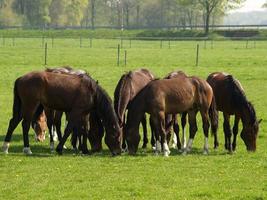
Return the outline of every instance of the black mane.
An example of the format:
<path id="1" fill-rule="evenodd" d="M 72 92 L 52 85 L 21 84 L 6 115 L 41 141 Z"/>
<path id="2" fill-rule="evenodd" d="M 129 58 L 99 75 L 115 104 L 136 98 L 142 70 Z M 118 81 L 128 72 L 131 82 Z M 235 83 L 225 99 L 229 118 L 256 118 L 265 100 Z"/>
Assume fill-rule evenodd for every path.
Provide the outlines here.
<path id="1" fill-rule="evenodd" d="M 241 111 L 245 108 L 247 108 L 249 111 L 250 116 L 251 124 L 253 124 L 257 121 L 256 114 L 254 107 L 251 102 L 248 101 L 244 92 L 239 83 L 236 79 L 234 79 L 232 75 L 227 75 L 226 78 L 226 80 L 228 84 L 228 90 L 231 91 L 232 97 L 231 97 L 233 105 L 233 106 L 237 108 Z"/>

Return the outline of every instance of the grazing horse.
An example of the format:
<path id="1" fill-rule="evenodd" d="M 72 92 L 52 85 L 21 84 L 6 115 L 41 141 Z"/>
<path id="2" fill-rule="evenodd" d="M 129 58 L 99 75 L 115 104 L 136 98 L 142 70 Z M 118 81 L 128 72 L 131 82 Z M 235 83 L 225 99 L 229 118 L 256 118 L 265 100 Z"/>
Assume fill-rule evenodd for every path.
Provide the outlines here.
<path id="1" fill-rule="evenodd" d="M 176 114 L 170 114 L 165 116 L 165 130 L 167 137 L 167 141 L 168 145 L 171 137 L 171 131 L 173 127 L 174 134 L 175 133 L 173 137 L 173 145 L 174 149 L 176 147 L 179 149 L 177 150 L 185 149 L 186 147 L 186 135 L 185 131 L 186 119 L 186 112 L 182 114 L 181 113 L 181 118 L 182 132 L 183 134 L 182 139 L 182 143 L 181 145 L 179 134 L 179 127 Z M 175 71 L 168 74 L 164 79 L 169 79 L 183 77 L 187 77 L 187 75 L 183 72 L 179 70 L 180 71 Z M 151 130 L 151 143 L 153 147 L 155 144 L 155 133 L 154 135 L 155 129 L 151 120 L 150 118 Z M 162 142 L 161 145 L 163 145 Z"/>
<path id="2" fill-rule="evenodd" d="M 63 146 L 66 140 L 74 128 L 77 129 L 77 132 L 82 134 L 84 138 L 82 150 L 84 154 L 88 152 L 85 136 L 86 137 L 85 131 L 82 127 L 82 118 L 93 110 L 96 110 L 98 114 L 101 118 L 106 131 L 105 141 L 110 150 L 113 155 L 117 155 L 121 153 L 120 142 L 120 138 L 121 132 L 115 112 L 112 106 L 112 101 L 106 92 L 87 74 L 82 76 L 70 75 L 47 72 L 31 72 L 15 80 L 14 89 L 13 116 L 9 123 L 8 129 L 3 146 L 3 151 L 7 153 L 12 134 L 12 133 L 22 119 L 24 146 L 23 152 L 27 154 L 31 154 L 29 143 L 28 133 L 33 116 L 38 110 L 39 114 L 43 111 L 43 106 L 56 110 L 60 110 L 68 113 L 68 123 L 65 129 L 63 138 L 59 143 L 56 149 L 59 154 L 62 154 Z"/>
<path id="3" fill-rule="evenodd" d="M 236 151 L 236 139 L 238 132 L 238 125 L 241 118 L 243 126 L 241 133 L 241 137 L 245 144 L 248 151 L 256 151 L 256 140 L 260 121 L 257 120 L 255 110 L 252 104 L 248 101 L 246 97 L 243 89 L 239 81 L 232 76 L 224 73 L 219 72 L 215 72 L 208 76 L 207 81 L 211 86 L 214 92 L 216 103 L 217 109 L 222 112 L 224 117 L 224 121 L 223 125 L 225 138 L 225 147 L 229 152 Z M 230 125 L 230 115 L 235 115 L 233 130 L 234 137 L 231 145 L 231 137 L 232 133 Z"/>
<path id="4" fill-rule="evenodd" d="M 34 129 L 35 135 L 35 140 L 39 142 L 43 142 L 45 139 L 46 132 L 47 128 L 47 119 L 44 111 L 40 114 L 41 115 L 37 117 L 36 122 L 33 121 L 32 124 L 32 128 Z"/>
<path id="5" fill-rule="evenodd" d="M 133 71 L 123 74 L 118 83 L 115 89 L 114 96 L 114 107 L 116 114 L 117 114 L 120 126 L 123 127 L 125 126 L 125 112 L 128 107 L 133 99 L 138 93 L 139 91 L 145 87 L 148 83 L 154 79 L 154 76 L 149 70 L 145 69 L 138 69 L 140 70 Z M 143 148 L 146 148 L 148 141 L 147 135 L 146 118 L 145 113 L 142 119 L 142 122 L 144 134 Z M 123 148 L 126 148 L 125 140 L 124 138 L 126 137 L 123 137 Z"/>
<path id="6" fill-rule="evenodd" d="M 91 146 L 92 152 L 98 152 L 102 150 L 102 138 L 104 134 L 104 129 L 101 120 L 95 111 L 91 111 L 93 112 L 89 115 L 91 116 L 84 117 L 84 125 L 83 125 L 86 131 L 89 130 L 88 134 L 88 138 Z M 45 108 L 45 112 L 47 117 L 47 123 L 49 131 L 50 137 L 50 149 L 53 150 L 54 148 L 54 139 L 53 135 L 58 135 L 59 141 L 60 141 L 62 137 L 61 130 L 61 120 L 63 113 L 62 111 L 58 111 L 47 108 Z M 82 70 L 74 70 L 72 67 L 68 66 L 63 66 L 65 67 L 52 68 L 48 68 L 44 71 L 48 72 L 66 74 L 73 75 L 82 76 L 86 74 L 86 72 Z M 78 134 L 73 132 L 71 142 L 74 149 L 76 149 Z M 79 145 L 81 145 L 81 138 L 79 135 Z M 88 120 L 90 125 L 88 127 Z"/>
<path id="7" fill-rule="evenodd" d="M 163 150 L 164 156 L 168 156 L 170 152 L 166 141 L 165 122 L 165 114 L 174 114 L 188 112 L 190 128 L 190 136 L 185 153 L 191 151 L 193 140 L 197 130 L 196 117 L 197 112 L 200 111 L 202 117 L 204 136 L 205 134 L 204 153 L 208 153 L 208 135 L 210 123 L 209 122 L 209 116 L 211 121 L 213 135 L 217 131 L 218 117 L 212 89 L 207 82 L 196 77 L 181 77 L 178 78 L 157 80 L 155 80 L 150 82 L 132 101 L 128 109 L 126 128 L 126 139 L 128 146 L 129 154 L 135 154 L 137 150 L 140 139 L 139 130 L 139 124 L 145 112 L 148 112 L 151 116 L 152 122 L 156 129 L 155 133 L 156 139 L 156 152 L 161 152 L 161 145 L 159 141 L 159 136 L 160 134 L 163 145 Z"/>

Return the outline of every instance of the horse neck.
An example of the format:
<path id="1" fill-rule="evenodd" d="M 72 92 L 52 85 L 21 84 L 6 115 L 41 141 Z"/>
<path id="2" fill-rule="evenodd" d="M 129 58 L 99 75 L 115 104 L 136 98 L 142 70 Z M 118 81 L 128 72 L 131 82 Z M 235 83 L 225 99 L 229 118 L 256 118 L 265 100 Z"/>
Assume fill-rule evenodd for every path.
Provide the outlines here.
<path id="1" fill-rule="evenodd" d="M 99 115 L 103 121 L 104 126 L 107 127 L 107 126 L 109 127 L 114 125 L 117 124 L 117 119 L 115 113 L 113 106 L 112 108 L 111 100 L 104 90 L 98 86 L 97 90 L 96 99 L 96 108 L 99 114 Z"/>
<path id="2" fill-rule="evenodd" d="M 130 127 L 138 127 L 145 113 L 145 109 L 146 105 L 145 99 L 146 99 L 143 93 L 141 93 L 133 99 L 128 109 L 127 122 L 127 126 Z"/>
<path id="3" fill-rule="evenodd" d="M 257 120 L 252 116 L 255 116 L 251 113 L 254 112 L 255 112 L 253 107 L 251 108 L 250 109 L 248 104 L 246 105 L 244 105 L 240 112 L 241 116 L 241 120 L 243 124 L 243 126 L 247 126 L 253 124 L 253 121 Z M 252 109 L 254 110 L 251 110 Z"/>

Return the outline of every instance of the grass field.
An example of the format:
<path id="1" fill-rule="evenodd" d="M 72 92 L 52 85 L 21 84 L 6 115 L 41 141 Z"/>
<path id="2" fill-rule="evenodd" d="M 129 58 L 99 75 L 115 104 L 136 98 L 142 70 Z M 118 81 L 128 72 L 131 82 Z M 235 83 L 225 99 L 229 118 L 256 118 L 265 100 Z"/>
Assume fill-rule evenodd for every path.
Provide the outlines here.
<path id="1" fill-rule="evenodd" d="M 138 155 L 133 157 L 126 154 L 118 157 L 111 157 L 106 147 L 102 153 L 88 156 L 76 155 L 70 150 L 64 151 L 63 156 L 50 153 L 48 142 L 35 144 L 32 129 L 30 133 L 30 143 L 34 155 L 26 156 L 22 154 L 23 143 L 21 125 L 15 130 L 8 156 L 0 152 L 0 199 L 135 199 L 250 199 L 261 200 L 267 198 L 267 124 L 267 100 L 267 41 L 262 41 L 255 43 L 250 41 L 247 46 L 246 41 L 217 41 L 212 44 L 200 41 L 172 41 L 169 48 L 169 42 L 163 42 L 162 49 L 159 41 L 130 41 L 124 41 L 121 53 L 121 64 L 117 67 L 117 46 L 120 41 L 116 40 L 93 40 L 92 48 L 90 48 L 90 41 L 83 40 L 81 49 L 79 39 L 55 39 L 52 48 L 52 41 L 48 39 L 48 67 L 70 65 L 76 68 L 87 70 L 108 92 L 112 96 L 117 82 L 122 74 L 126 71 L 143 67 L 150 69 L 157 77 L 162 77 L 172 70 L 180 69 L 191 75 L 197 75 L 205 79 L 213 71 L 224 71 L 232 74 L 241 81 L 248 98 L 254 104 L 258 117 L 263 119 L 260 128 L 256 153 L 247 153 L 243 142 L 239 136 L 237 150 L 233 155 L 227 154 L 223 147 L 222 115 L 220 115 L 219 135 L 220 143 L 219 149 L 215 151 L 210 148 L 210 154 L 206 156 L 202 155 L 203 140 L 202 123 L 198 123 L 199 129 L 193 145 L 194 149 L 190 155 L 183 156 L 173 149 L 170 158 L 153 155 L 150 145 L 146 151 L 142 150 L 138 151 Z M 6 38 L 4 42 L 0 42 L 0 70 L 1 74 L 0 85 L 0 141 L 3 141 L 11 114 L 13 99 L 13 83 L 16 78 L 30 71 L 44 69 L 44 50 L 41 39 L 16 39 L 13 46 L 13 39 Z M 196 43 L 200 44 L 199 67 L 195 66 Z M 127 66 L 124 65 L 124 50 L 127 50 Z M 209 143 L 212 148 L 213 138 L 210 137 Z"/>

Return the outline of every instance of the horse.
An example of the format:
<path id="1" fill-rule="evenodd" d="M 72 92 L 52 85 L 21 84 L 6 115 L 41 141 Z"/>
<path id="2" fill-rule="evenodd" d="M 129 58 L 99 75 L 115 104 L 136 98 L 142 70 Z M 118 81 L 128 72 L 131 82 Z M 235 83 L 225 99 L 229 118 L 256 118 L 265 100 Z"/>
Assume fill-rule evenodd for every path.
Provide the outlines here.
<path id="1" fill-rule="evenodd" d="M 35 123 L 33 120 L 32 125 L 32 127 L 35 133 L 35 139 L 37 142 L 41 142 L 45 141 L 45 137 L 47 128 L 47 119 L 45 113 L 46 112 L 42 112 L 39 117 L 38 116 Z"/>
<path id="2" fill-rule="evenodd" d="M 178 78 L 154 80 L 147 84 L 132 101 L 128 109 L 126 128 L 126 139 L 128 146 L 129 154 L 136 154 L 140 140 L 139 129 L 139 124 L 145 112 L 149 113 L 152 119 L 153 124 L 156 129 L 156 153 L 161 152 L 161 144 L 158 139 L 160 135 L 163 145 L 163 150 L 164 156 L 168 156 L 170 153 L 166 140 L 165 123 L 165 118 L 166 114 L 174 114 L 188 112 L 190 128 L 190 138 L 184 152 L 185 154 L 191 151 L 193 140 L 197 130 L 196 117 L 197 112 L 200 111 L 202 117 L 204 136 L 205 134 L 204 145 L 204 153 L 208 154 L 208 136 L 210 124 L 209 121 L 210 118 L 213 135 L 217 131 L 218 119 L 218 115 L 212 89 L 207 82 L 196 77 L 181 77 Z"/>
<path id="3" fill-rule="evenodd" d="M 82 118 L 93 110 L 96 110 L 98 114 L 101 118 L 106 131 L 105 142 L 113 155 L 118 155 L 121 153 L 120 140 L 121 132 L 116 114 L 112 105 L 112 101 L 104 89 L 95 82 L 88 74 L 80 76 L 74 75 L 47 72 L 43 71 L 31 72 L 17 79 L 14 84 L 13 116 L 10 121 L 3 146 L 3 151 L 7 154 L 13 131 L 22 119 L 24 146 L 23 152 L 27 154 L 31 154 L 28 135 L 30 124 L 37 110 L 39 114 L 43 111 L 43 107 L 47 107 L 51 109 L 67 112 L 69 120 L 64 132 L 64 136 L 57 146 L 56 151 L 60 154 L 62 154 L 63 146 L 68 137 L 73 129 L 77 129 L 79 133 L 86 137 L 85 131 L 82 127 Z M 83 153 L 88 153 L 86 140 L 83 140 Z"/>
<path id="4" fill-rule="evenodd" d="M 186 113 L 182 113 L 181 116 L 182 134 L 182 143 L 181 145 L 179 134 L 179 127 L 176 114 L 170 114 L 165 116 L 165 130 L 167 137 L 167 141 L 168 145 L 171 137 L 171 131 L 173 127 L 174 134 L 175 133 L 173 137 L 173 148 L 178 148 L 178 150 L 185 149 L 186 147 L 186 135 L 185 131 L 186 119 Z M 178 71 L 171 72 L 164 77 L 164 79 L 166 79 L 179 78 L 180 76 L 184 77 L 188 77 L 187 76 L 183 71 L 178 70 Z M 151 142 L 152 146 L 154 146 L 156 142 L 155 141 L 155 129 L 150 117 L 151 131 Z M 161 145 L 163 145 L 162 142 Z"/>
<path id="5" fill-rule="evenodd" d="M 256 141 L 259 128 L 259 124 L 261 120 L 257 121 L 256 112 L 252 103 L 247 100 L 244 90 L 239 81 L 232 76 L 225 73 L 219 72 L 214 72 L 208 76 L 207 81 L 211 86 L 214 92 L 217 108 L 219 111 L 223 112 L 224 121 L 223 126 L 225 138 L 225 149 L 231 152 L 236 150 L 236 139 L 238 132 L 238 125 L 241 118 L 243 126 L 241 133 L 241 137 L 245 144 L 248 151 L 256 151 Z M 231 145 L 231 139 L 232 133 L 230 125 L 230 115 L 234 115 L 235 117 L 233 129 L 233 135 L 234 137 Z"/>
<path id="6" fill-rule="evenodd" d="M 90 143 L 92 151 L 93 152 L 100 152 L 102 149 L 102 138 L 104 134 L 104 131 L 102 123 L 99 117 L 95 111 L 91 111 L 94 112 L 89 115 L 91 116 L 85 116 L 83 121 L 85 129 L 85 130 L 89 131 L 88 134 L 88 139 Z M 52 152 L 54 148 L 54 135 L 58 135 L 59 141 L 60 141 L 62 137 L 61 130 L 61 120 L 63 113 L 62 111 L 58 111 L 47 108 L 45 108 L 45 112 L 47 117 L 47 121 L 50 137 L 50 148 Z M 86 74 L 86 72 L 82 70 L 76 70 L 69 66 L 62 66 L 64 67 L 52 68 L 48 68 L 44 71 L 48 72 L 66 74 L 81 76 Z M 72 136 L 71 141 L 73 148 L 73 149 L 77 149 L 77 136 L 78 137 L 77 133 L 73 132 Z M 81 142 L 81 138 L 79 135 L 79 146 L 80 148 Z M 89 120 L 89 124 L 88 126 L 88 122 Z"/>
<path id="7" fill-rule="evenodd" d="M 141 89 L 145 87 L 148 83 L 154 79 L 154 76 L 149 70 L 145 69 L 138 69 L 140 70 L 132 71 L 128 72 L 122 75 L 115 89 L 114 94 L 114 108 L 119 120 L 120 127 L 125 127 L 125 114 L 126 110 L 135 96 L 136 96 Z M 146 118 L 145 113 L 141 121 L 142 123 L 144 133 L 143 144 L 142 148 L 146 148 L 148 141 L 147 135 Z M 122 145 L 124 149 L 126 148 L 125 139 L 123 139 L 123 145 Z"/>

